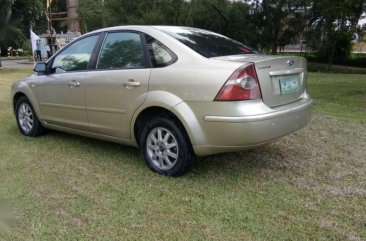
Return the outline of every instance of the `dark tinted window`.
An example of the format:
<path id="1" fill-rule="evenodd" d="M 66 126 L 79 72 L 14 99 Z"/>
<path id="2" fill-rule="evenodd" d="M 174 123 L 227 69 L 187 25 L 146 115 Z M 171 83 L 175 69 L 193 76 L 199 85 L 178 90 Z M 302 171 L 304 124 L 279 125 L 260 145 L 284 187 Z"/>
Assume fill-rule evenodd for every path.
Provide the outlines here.
<path id="1" fill-rule="evenodd" d="M 101 51 L 97 66 L 97 69 L 112 69 L 116 68 L 118 69 L 133 68 L 140 68 L 145 67 L 145 61 L 143 52 L 143 48 L 140 36 L 141 35 L 137 33 L 123 32 L 116 33 L 110 33 L 108 34 L 101 50 Z"/>
<path id="2" fill-rule="evenodd" d="M 150 57 L 153 66 L 156 67 L 162 67 L 167 66 L 175 62 L 177 58 L 177 57 L 173 52 L 160 42 L 152 37 L 148 35 L 145 36 L 146 39 L 147 47 Z"/>
<path id="3" fill-rule="evenodd" d="M 98 38 L 98 35 L 88 37 L 84 38 L 74 43 L 61 52 L 60 54 L 56 56 L 53 63 L 52 68 L 56 73 L 60 73 L 70 71 L 75 71 L 86 70 L 93 50 Z"/>
<path id="4" fill-rule="evenodd" d="M 157 27 L 178 40 L 197 52 L 202 55 L 209 58 L 214 57 L 232 55 L 236 55 L 254 53 L 258 53 L 257 51 L 241 43 L 219 34 L 212 32 L 204 30 L 191 28 L 175 27 Z"/>

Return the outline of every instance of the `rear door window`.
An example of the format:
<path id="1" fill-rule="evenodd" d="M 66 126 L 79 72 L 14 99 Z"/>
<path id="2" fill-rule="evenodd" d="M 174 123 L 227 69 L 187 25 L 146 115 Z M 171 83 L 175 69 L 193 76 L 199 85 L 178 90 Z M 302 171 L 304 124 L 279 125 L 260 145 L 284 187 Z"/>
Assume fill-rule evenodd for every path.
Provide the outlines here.
<path id="1" fill-rule="evenodd" d="M 142 42 L 141 37 L 139 33 L 131 32 L 114 32 L 112 33 L 108 33 L 102 46 L 97 64 L 97 69 L 125 69 L 142 68 L 146 67 L 146 63 L 144 55 L 144 51 Z"/>
<path id="2" fill-rule="evenodd" d="M 147 47 L 153 67 L 162 67 L 167 66 L 173 63 L 177 60 L 177 56 L 168 48 L 160 42 L 152 37 L 148 35 L 145 36 L 146 39 Z"/>
<path id="3" fill-rule="evenodd" d="M 259 52 L 239 42 L 222 35 L 209 31 L 200 29 L 184 27 L 156 27 L 158 28 L 176 39 L 189 47 L 203 56 L 208 58 L 232 55 L 251 54 L 257 53 Z"/>

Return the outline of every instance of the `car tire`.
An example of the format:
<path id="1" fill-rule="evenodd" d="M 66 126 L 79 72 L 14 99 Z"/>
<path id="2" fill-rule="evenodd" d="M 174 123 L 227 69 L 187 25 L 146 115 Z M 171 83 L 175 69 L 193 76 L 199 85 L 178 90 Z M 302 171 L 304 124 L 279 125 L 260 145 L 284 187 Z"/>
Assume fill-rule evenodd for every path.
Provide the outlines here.
<path id="1" fill-rule="evenodd" d="M 23 96 L 18 99 L 18 100 L 15 107 L 15 111 L 17 124 L 19 129 L 22 134 L 26 136 L 30 136 L 34 137 L 43 134 L 45 129 L 44 128 L 40 122 L 33 107 L 27 97 Z"/>
<path id="2" fill-rule="evenodd" d="M 150 169 L 160 174 L 168 176 L 173 176 L 175 177 L 180 176 L 192 169 L 194 156 L 191 144 L 187 135 L 183 127 L 178 123 L 167 117 L 155 117 L 147 122 L 142 129 L 140 137 L 141 149 L 145 162 Z"/>

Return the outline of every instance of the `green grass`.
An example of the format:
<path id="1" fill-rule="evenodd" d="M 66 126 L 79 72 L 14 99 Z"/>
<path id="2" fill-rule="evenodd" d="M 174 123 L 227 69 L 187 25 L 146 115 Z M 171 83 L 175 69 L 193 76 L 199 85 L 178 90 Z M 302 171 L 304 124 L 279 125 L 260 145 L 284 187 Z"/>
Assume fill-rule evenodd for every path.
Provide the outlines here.
<path id="1" fill-rule="evenodd" d="M 321 113 L 329 114 L 338 117 L 344 117 L 353 119 L 366 120 L 366 75 L 331 74 L 317 73 L 312 73 L 309 78 L 308 91 L 314 99 L 315 104 L 314 106 L 315 110 Z"/>
<path id="2" fill-rule="evenodd" d="M 0 70 L 0 217 L 9 228 L 0 225 L 0 240 L 207 240 L 366 240 L 366 159 L 365 90 L 366 81 L 363 76 L 353 75 L 309 74 L 309 92 L 315 102 L 313 121 L 302 130 L 268 145 L 245 152 L 220 155 L 198 159 L 194 171 L 180 178 L 170 178 L 157 175 L 147 169 L 138 150 L 119 145 L 57 132 L 51 132 L 38 138 L 28 138 L 19 134 L 12 112 L 9 97 L 9 89 L 12 82 L 27 75 L 29 71 L 9 70 Z M 1 212 L 1 205 L 6 205 L 3 210 L 10 212 L 10 218 L 3 217 L 7 212 Z"/>

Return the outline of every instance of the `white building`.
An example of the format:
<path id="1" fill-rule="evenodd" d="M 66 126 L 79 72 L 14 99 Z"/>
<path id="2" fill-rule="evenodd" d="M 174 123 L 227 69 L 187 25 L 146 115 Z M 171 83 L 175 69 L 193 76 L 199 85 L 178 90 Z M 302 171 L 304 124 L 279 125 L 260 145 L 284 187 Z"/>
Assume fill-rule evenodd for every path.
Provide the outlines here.
<path id="1" fill-rule="evenodd" d="M 363 12 L 359 20 L 358 21 L 358 27 L 359 25 L 362 30 L 362 28 L 366 28 L 366 12 Z"/>

